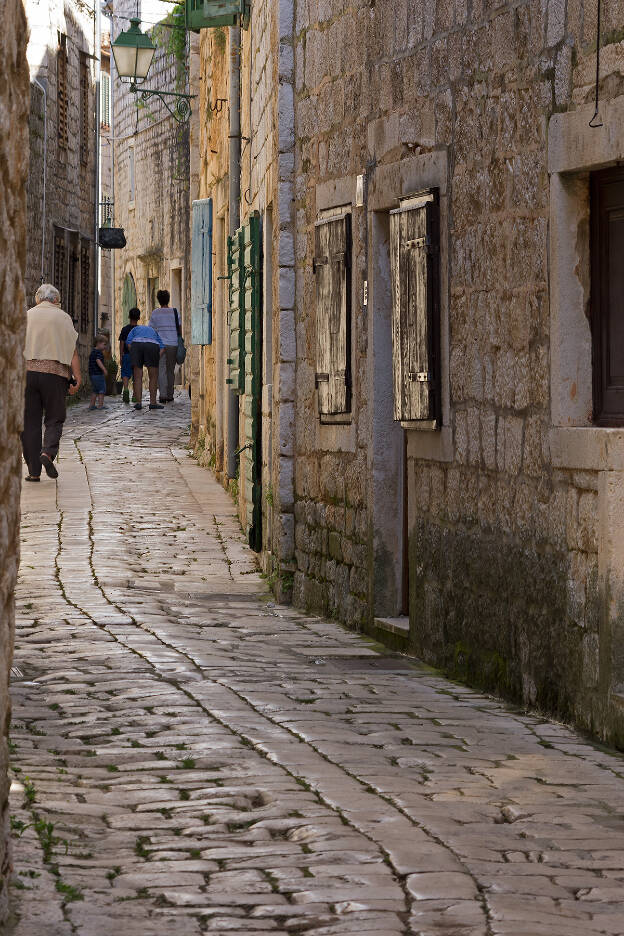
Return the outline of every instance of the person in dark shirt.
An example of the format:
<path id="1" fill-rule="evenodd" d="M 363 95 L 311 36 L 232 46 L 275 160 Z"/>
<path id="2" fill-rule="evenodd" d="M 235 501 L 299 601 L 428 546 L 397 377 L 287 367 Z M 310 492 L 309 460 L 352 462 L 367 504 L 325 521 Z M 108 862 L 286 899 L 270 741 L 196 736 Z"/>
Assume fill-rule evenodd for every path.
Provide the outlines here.
<path id="1" fill-rule="evenodd" d="M 121 375 L 123 383 L 123 391 L 122 398 L 124 403 L 130 403 L 129 390 L 129 381 L 133 376 L 133 370 L 131 362 L 129 347 L 126 343 L 127 336 L 134 327 L 140 321 L 140 311 L 137 307 L 129 310 L 129 323 L 123 327 L 119 335 L 119 356 L 121 363 Z"/>
<path id="2" fill-rule="evenodd" d="M 106 377 L 107 371 L 104 362 L 104 357 L 103 352 L 107 345 L 107 339 L 99 335 L 95 342 L 95 345 L 89 356 L 89 365 L 88 370 L 92 388 L 92 393 L 89 410 L 104 409 L 104 395 L 106 391 Z"/>

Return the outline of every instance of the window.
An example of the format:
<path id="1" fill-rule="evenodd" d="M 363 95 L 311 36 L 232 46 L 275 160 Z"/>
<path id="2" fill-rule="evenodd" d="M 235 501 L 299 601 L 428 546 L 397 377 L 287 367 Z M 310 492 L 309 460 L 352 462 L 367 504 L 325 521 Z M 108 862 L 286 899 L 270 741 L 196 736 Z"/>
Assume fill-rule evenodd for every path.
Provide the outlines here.
<path id="1" fill-rule="evenodd" d="M 597 424 L 611 426 L 624 424 L 624 265 L 622 261 L 624 257 L 624 169 L 618 167 L 592 173 L 590 191 L 591 209 L 591 307 L 593 358 L 593 403 L 594 419 Z"/>
<path id="2" fill-rule="evenodd" d="M 101 106 L 100 121 L 102 129 L 110 129 L 111 95 L 111 90 L 110 75 L 105 72 L 101 72 Z"/>
<path id="3" fill-rule="evenodd" d="M 438 190 L 430 190 L 401 200 L 400 207 L 390 213 L 390 241 L 392 296 L 392 328 L 394 395 L 394 419 L 400 421 L 432 421 L 437 426 L 440 420 L 439 313 L 439 228 Z"/>
<path id="4" fill-rule="evenodd" d="M 88 165 L 89 153 L 89 147 L 90 123 L 89 114 L 89 63 L 86 53 L 81 53 L 80 58 L 80 159 L 83 166 Z"/>
<path id="5" fill-rule="evenodd" d="M 351 409 L 351 217 L 348 212 L 317 220 L 315 231 L 315 252 L 313 267 L 316 283 L 316 318 L 317 334 L 316 338 L 317 360 L 316 383 L 318 394 L 318 408 L 321 418 L 349 414 Z"/>
<path id="6" fill-rule="evenodd" d="M 54 284 L 61 294 L 61 301 L 62 303 L 65 295 L 66 275 L 66 255 L 65 238 L 63 233 L 56 231 L 54 237 L 53 272 L 53 280 Z"/>
<path id="7" fill-rule="evenodd" d="M 68 111 L 67 88 L 67 37 L 59 32 L 58 34 L 57 65 L 57 136 L 59 148 L 67 148 L 68 142 Z"/>
<path id="8" fill-rule="evenodd" d="M 128 197 L 130 202 L 134 204 L 135 196 L 135 158 L 134 147 L 130 146 L 128 150 Z"/>
<path id="9" fill-rule="evenodd" d="M 81 279 L 80 300 L 80 332 L 85 333 L 89 332 L 90 306 L 90 246 L 88 242 L 83 240 L 80 255 L 80 275 Z"/>

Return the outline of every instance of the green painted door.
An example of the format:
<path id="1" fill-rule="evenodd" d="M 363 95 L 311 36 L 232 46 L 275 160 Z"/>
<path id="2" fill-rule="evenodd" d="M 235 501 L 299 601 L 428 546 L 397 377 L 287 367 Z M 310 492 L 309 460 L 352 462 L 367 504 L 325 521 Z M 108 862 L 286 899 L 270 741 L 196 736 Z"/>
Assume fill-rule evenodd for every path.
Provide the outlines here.
<path id="1" fill-rule="evenodd" d="M 230 281 L 230 307 L 229 311 L 230 335 L 230 385 L 241 395 L 244 420 L 244 441 L 240 456 L 240 477 L 246 509 L 246 532 L 251 548 L 259 552 L 261 548 L 261 379 L 262 331 L 261 261 L 261 241 L 260 214 L 253 213 L 246 224 L 241 227 L 234 236 L 228 239 L 228 270 Z"/>
<path id="2" fill-rule="evenodd" d="M 124 325 L 129 323 L 129 310 L 137 306 L 137 299 L 136 290 L 133 277 L 130 273 L 127 273 L 124 278 L 122 290 L 122 303 L 123 321 Z"/>

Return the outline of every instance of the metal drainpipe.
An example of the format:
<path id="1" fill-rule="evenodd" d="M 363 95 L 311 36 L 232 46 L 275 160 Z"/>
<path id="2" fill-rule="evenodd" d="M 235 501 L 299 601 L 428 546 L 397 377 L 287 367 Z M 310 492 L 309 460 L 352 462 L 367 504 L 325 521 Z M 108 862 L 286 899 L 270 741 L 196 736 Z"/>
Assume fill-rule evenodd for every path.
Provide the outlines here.
<path id="1" fill-rule="evenodd" d="M 36 85 L 42 92 L 44 97 L 44 126 L 43 135 L 44 139 L 43 144 L 43 180 L 42 203 L 42 236 L 41 259 L 41 285 L 44 281 L 46 229 L 47 224 L 46 217 L 46 193 L 47 171 L 47 91 L 44 85 L 34 77 L 31 82 Z"/>
<path id="2" fill-rule="evenodd" d="M 100 275 L 100 249 L 98 241 L 101 196 L 100 189 L 100 180 L 101 136 L 100 125 L 101 115 L 100 111 L 101 103 L 100 95 L 101 73 L 101 0 L 94 0 L 94 45 L 95 67 L 95 169 L 94 188 L 95 208 L 94 231 L 94 258 L 95 262 L 94 281 L 94 337 L 98 332 Z"/>
<path id="3" fill-rule="evenodd" d="M 241 114 L 240 109 L 240 49 L 241 33 L 240 26 L 231 26 L 230 32 L 229 112 L 229 232 L 232 237 L 240 227 Z M 228 441 L 226 457 L 226 472 L 229 478 L 235 477 L 238 465 L 234 454 L 238 447 L 239 423 L 239 397 L 228 385 L 227 394 L 227 433 Z"/>

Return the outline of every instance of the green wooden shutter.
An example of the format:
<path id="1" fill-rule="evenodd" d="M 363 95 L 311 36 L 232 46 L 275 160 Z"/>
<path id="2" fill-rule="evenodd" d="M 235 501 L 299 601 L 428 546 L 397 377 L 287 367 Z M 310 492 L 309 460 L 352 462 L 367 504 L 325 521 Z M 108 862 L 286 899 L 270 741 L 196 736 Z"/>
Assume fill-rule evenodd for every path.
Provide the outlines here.
<path id="1" fill-rule="evenodd" d="M 402 200 L 400 207 L 391 213 L 390 224 L 394 398 L 394 419 L 400 421 L 440 421 L 439 325 L 439 223 L 438 190 L 431 190 Z"/>
<path id="2" fill-rule="evenodd" d="M 248 28 L 250 13 L 250 0 L 185 0 L 186 24 L 188 29 L 197 31 L 203 28 L 209 28 L 234 25 L 239 25 L 243 28 Z"/>
<path id="3" fill-rule="evenodd" d="M 259 213 L 253 213 L 246 224 L 228 239 L 228 272 L 230 284 L 229 327 L 229 359 L 230 371 L 229 384 L 242 398 L 244 422 L 244 444 L 240 453 L 240 470 L 241 488 L 246 507 L 246 533 L 250 547 L 258 552 L 261 547 L 261 451 L 260 438 L 261 416 L 261 363 L 262 345 L 261 324 L 262 308 L 261 285 L 261 230 Z"/>
<path id="4" fill-rule="evenodd" d="M 316 283 L 317 362 L 316 381 L 318 392 L 318 408 L 321 416 L 349 413 L 351 406 L 351 375 L 350 370 L 351 348 L 351 242 L 350 213 L 318 221 L 315 230 L 315 247 L 314 268 Z"/>
<path id="5" fill-rule="evenodd" d="M 241 229 L 228 239 L 229 317 L 229 383 L 234 391 L 239 394 L 244 392 L 245 373 L 244 368 L 244 325 L 242 297 L 243 293 L 244 272 L 243 255 L 241 247 Z"/>
<path id="6" fill-rule="evenodd" d="M 212 199 L 194 200 L 192 208 L 192 236 L 191 303 L 191 343 L 195 345 L 210 345 L 212 341 L 212 238 L 213 226 Z"/>
<path id="7" fill-rule="evenodd" d="M 261 260 L 260 219 L 259 213 L 253 213 L 240 232 L 244 274 L 241 295 L 242 318 L 244 333 L 244 404 L 245 448 L 242 454 L 242 476 L 244 480 L 244 495 L 246 503 L 246 529 L 249 546 L 258 552 L 261 548 L 261 453 L 260 438 L 261 416 Z"/>

